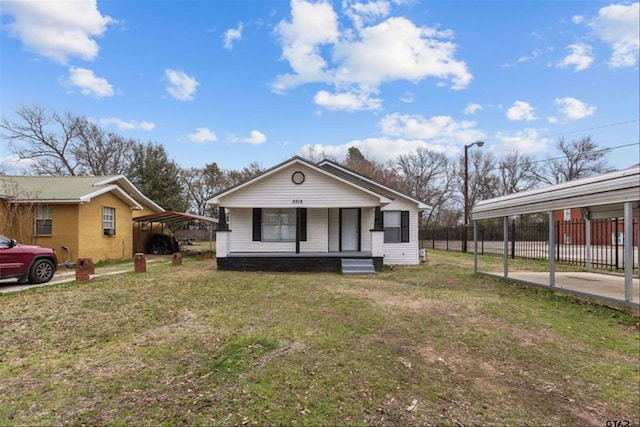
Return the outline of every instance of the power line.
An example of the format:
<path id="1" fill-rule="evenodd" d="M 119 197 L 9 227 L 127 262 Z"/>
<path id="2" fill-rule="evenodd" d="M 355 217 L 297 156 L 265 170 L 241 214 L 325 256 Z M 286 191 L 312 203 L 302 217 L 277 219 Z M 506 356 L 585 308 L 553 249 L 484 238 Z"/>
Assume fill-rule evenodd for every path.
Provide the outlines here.
<path id="1" fill-rule="evenodd" d="M 550 137 L 561 136 L 568 134 L 570 134 L 595 130 L 606 128 L 639 122 L 639 119 L 629 120 L 625 121 L 612 123 L 593 127 L 564 132 L 554 134 L 542 135 L 540 137 L 546 138 Z"/>
<path id="2" fill-rule="evenodd" d="M 597 150 L 593 151 L 593 153 L 597 153 L 609 151 L 634 146 L 640 146 L 640 142 L 636 142 L 638 143 L 631 143 L 617 146 L 604 148 Z M 530 162 L 533 164 L 537 163 L 550 161 L 563 159 L 567 157 L 565 156 L 561 156 L 559 157 L 551 158 L 547 158 L 534 161 Z"/>

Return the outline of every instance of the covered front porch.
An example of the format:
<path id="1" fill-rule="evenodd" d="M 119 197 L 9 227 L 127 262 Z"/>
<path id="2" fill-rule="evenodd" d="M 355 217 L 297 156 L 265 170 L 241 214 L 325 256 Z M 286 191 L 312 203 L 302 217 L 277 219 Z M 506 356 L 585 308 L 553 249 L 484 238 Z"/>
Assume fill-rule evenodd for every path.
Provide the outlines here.
<path id="1" fill-rule="evenodd" d="M 231 209 L 237 223 L 245 226 L 233 232 L 226 221 L 222 220 L 217 231 L 216 244 L 217 267 L 222 270 L 265 271 L 307 271 L 344 272 L 343 263 L 347 260 L 369 260 L 369 265 L 378 270 L 382 270 L 384 255 L 384 231 L 381 225 L 381 214 L 379 206 L 367 208 L 295 208 L 293 240 L 281 241 L 264 241 L 259 233 L 254 233 L 258 221 L 256 210 Z M 242 237 L 248 229 L 252 229 L 253 238 Z M 254 218 L 252 227 L 249 222 L 250 217 Z M 225 218 L 221 212 L 220 217 Z"/>

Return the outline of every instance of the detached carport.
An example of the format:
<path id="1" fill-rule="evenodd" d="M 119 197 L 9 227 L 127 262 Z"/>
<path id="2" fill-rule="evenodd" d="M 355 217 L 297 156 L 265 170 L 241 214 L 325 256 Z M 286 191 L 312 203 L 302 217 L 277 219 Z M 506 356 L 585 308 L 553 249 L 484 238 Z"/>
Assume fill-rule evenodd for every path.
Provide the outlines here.
<path id="1" fill-rule="evenodd" d="M 135 252 L 143 252 L 146 245 L 146 239 L 143 239 L 143 231 L 147 238 L 154 233 L 154 224 L 170 225 L 187 221 L 196 221 L 208 224 L 209 230 L 209 235 L 210 249 L 213 248 L 214 225 L 218 223 L 218 219 L 211 217 L 204 216 L 171 211 L 164 211 L 133 218 L 136 229 L 136 237 Z M 143 223 L 146 230 L 143 230 Z"/>
<path id="2" fill-rule="evenodd" d="M 634 251 L 640 260 L 640 246 L 634 249 L 633 218 L 638 218 L 640 199 L 640 164 L 628 169 L 568 182 L 479 202 L 471 213 L 474 235 L 474 272 L 478 274 L 478 220 L 503 218 L 504 258 L 502 278 L 563 291 L 567 293 L 586 296 L 604 301 L 631 307 L 636 309 L 640 307 L 639 279 L 633 277 Z M 533 273 L 509 273 L 508 249 L 509 217 L 525 214 L 542 213 L 549 213 L 548 255 L 549 263 L 549 274 Z M 553 211 L 580 207 L 585 223 L 586 264 L 588 273 L 556 273 L 554 245 L 556 236 L 553 218 Z M 591 220 L 601 218 L 624 218 L 624 276 L 624 281 L 621 277 L 594 273 L 591 269 Z M 640 226 L 635 240 L 640 242 Z M 479 272 L 485 274 L 497 275 L 491 272 Z"/>

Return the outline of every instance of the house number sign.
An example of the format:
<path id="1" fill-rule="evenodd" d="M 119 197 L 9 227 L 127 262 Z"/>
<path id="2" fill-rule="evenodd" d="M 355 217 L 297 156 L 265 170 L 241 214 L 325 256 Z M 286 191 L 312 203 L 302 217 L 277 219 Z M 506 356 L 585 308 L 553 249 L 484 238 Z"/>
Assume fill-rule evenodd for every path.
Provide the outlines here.
<path id="1" fill-rule="evenodd" d="M 293 199 L 292 202 L 292 204 L 303 204 L 303 200 L 301 199 Z"/>

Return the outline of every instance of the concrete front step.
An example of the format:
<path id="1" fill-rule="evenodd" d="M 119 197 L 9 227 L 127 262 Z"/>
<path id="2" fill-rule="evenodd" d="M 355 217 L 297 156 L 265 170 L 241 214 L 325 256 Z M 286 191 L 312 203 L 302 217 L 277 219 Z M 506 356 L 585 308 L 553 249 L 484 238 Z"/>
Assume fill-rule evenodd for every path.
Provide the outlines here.
<path id="1" fill-rule="evenodd" d="M 375 270 L 374 265 L 372 259 L 362 258 L 342 258 L 341 261 L 341 269 L 343 275 L 368 274 L 375 274 Z"/>

